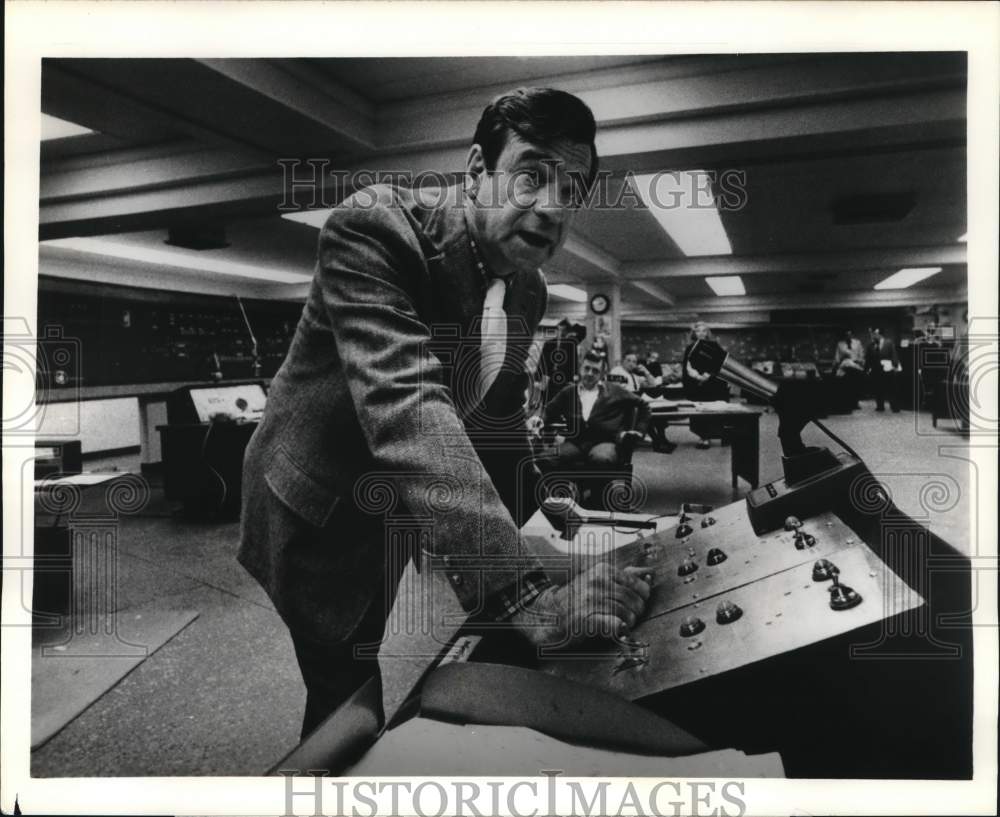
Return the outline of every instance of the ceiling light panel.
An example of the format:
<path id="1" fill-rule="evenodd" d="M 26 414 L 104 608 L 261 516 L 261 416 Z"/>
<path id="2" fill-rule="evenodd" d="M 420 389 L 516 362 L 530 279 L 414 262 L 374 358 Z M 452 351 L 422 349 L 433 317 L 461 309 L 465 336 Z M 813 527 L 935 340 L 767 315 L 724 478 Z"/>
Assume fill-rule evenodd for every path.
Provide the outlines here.
<path id="1" fill-rule="evenodd" d="M 93 130 L 44 113 L 41 116 L 41 140 L 45 141 L 89 134 L 96 133 Z"/>
<path id="2" fill-rule="evenodd" d="M 879 283 L 875 284 L 874 289 L 879 290 L 904 289 L 930 277 L 942 271 L 942 267 L 928 267 L 926 268 L 904 268 L 893 274 Z"/>
<path id="3" fill-rule="evenodd" d="M 717 296 L 742 296 L 746 294 L 746 290 L 742 278 L 738 276 L 706 276 L 705 281 Z"/>
<path id="4" fill-rule="evenodd" d="M 255 279 L 276 283 L 302 283 L 311 280 L 312 275 L 270 267 L 261 267 L 233 261 L 205 257 L 203 253 L 174 251 L 122 244 L 97 238 L 75 237 L 42 242 L 42 246 L 57 247 L 81 252 L 154 265 L 177 268 L 222 275 Z"/>
<path id="5" fill-rule="evenodd" d="M 713 174 L 703 170 L 686 170 L 664 173 L 632 176 L 631 182 L 634 189 L 663 229 L 686 256 L 731 255 L 733 250 L 720 217 L 711 182 Z"/>

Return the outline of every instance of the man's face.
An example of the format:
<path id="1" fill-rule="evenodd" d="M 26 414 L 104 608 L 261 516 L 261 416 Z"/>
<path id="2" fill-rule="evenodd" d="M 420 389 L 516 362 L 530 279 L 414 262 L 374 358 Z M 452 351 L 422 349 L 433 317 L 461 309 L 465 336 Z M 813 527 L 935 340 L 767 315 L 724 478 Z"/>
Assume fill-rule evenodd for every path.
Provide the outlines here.
<path id="1" fill-rule="evenodd" d="M 475 231 L 487 264 L 495 274 L 506 275 L 516 271 L 536 269 L 549 260 L 564 241 L 582 195 L 580 185 L 588 178 L 591 160 L 590 146 L 563 140 L 548 146 L 535 145 L 511 134 L 498 158 L 495 171 L 487 173 L 478 144 L 470 150 L 467 168 L 475 201 L 473 212 Z"/>
<path id="2" fill-rule="evenodd" d="M 658 362 L 659 356 L 658 352 L 653 351 L 649 353 L 648 358 L 648 362 L 653 363 Z"/>
<path id="3" fill-rule="evenodd" d="M 694 333 L 697 340 L 702 340 L 708 337 L 708 327 L 704 324 L 700 323 L 695 325 L 694 329 Z"/>
<path id="4" fill-rule="evenodd" d="M 588 389 L 594 388 L 600 380 L 603 372 L 603 364 L 585 360 L 581 364 L 579 372 L 581 384 Z"/>
<path id="5" fill-rule="evenodd" d="M 623 360 L 623 366 L 628 372 L 632 372 L 636 368 L 637 364 L 637 356 L 634 354 L 627 354 Z"/>

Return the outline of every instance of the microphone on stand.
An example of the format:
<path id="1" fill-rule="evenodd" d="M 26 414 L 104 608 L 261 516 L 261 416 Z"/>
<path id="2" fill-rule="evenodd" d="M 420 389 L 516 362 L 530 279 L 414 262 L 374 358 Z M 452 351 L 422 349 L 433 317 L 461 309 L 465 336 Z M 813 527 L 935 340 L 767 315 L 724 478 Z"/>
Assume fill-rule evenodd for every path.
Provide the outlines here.
<path id="1" fill-rule="evenodd" d="M 237 300 L 251 341 L 251 349 L 252 369 L 253 377 L 257 378 L 261 377 L 262 369 L 259 353 L 257 340 L 255 336 L 247 314 L 240 296 L 236 295 Z"/>

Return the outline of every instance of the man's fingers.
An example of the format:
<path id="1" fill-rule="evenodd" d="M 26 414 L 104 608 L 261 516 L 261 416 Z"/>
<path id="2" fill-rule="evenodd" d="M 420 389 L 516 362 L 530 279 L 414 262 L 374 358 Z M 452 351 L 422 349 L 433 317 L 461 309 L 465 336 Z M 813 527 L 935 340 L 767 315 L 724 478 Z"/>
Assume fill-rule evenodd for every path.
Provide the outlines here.
<path id="1" fill-rule="evenodd" d="M 636 616 L 640 615 L 645 608 L 645 599 L 640 593 L 623 583 L 614 582 L 588 587 L 585 597 L 581 600 L 589 612 L 614 612 L 624 616 L 627 611 Z"/>
<path id="2" fill-rule="evenodd" d="M 623 569 L 623 575 L 628 585 L 644 599 L 642 600 L 648 600 L 655 577 L 654 571 L 648 567 L 640 567 L 630 566 Z"/>
<path id="3" fill-rule="evenodd" d="M 591 569 L 588 585 L 588 593 L 595 594 L 607 594 L 635 600 L 631 606 L 639 612 L 644 608 L 644 604 L 651 592 L 650 581 L 645 576 L 652 578 L 653 571 L 647 567 L 627 567 L 622 570 L 613 568 L 606 563 L 602 563 Z"/>
<path id="4" fill-rule="evenodd" d="M 628 630 L 628 625 L 619 617 L 612 614 L 602 613 L 592 613 L 586 617 L 583 623 L 584 637 L 592 638 L 612 639 L 624 635 Z"/>

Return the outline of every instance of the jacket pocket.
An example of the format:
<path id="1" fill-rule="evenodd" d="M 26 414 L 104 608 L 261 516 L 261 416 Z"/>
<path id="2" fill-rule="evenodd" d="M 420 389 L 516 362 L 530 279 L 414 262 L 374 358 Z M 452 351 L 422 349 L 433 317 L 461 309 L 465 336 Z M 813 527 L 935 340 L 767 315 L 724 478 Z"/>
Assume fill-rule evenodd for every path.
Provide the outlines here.
<path id="1" fill-rule="evenodd" d="M 294 513 L 314 527 L 320 528 L 325 526 L 341 499 L 336 492 L 319 482 L 307 473 L 289 454 L 283 446 L 278 446 L 265 469 L 264 478 L 270 489 L 279 500 Z"/>

